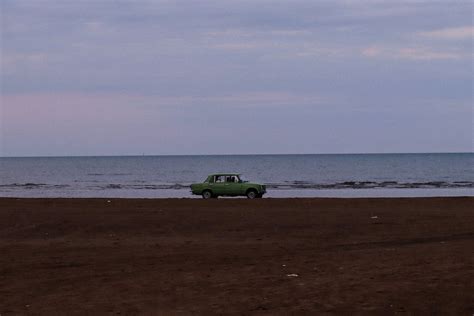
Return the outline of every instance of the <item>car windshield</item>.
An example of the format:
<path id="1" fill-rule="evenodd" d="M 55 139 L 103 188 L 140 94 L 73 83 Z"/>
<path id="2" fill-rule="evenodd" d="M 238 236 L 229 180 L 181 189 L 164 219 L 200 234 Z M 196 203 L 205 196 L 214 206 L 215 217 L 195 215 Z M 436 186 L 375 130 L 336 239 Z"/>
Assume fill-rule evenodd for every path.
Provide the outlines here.
<path id="1" fill-rule="evenodd" d="M 241 182 L 248 182 L 248 179 L 244 176 L 240 175 L 239 177 Z"/>

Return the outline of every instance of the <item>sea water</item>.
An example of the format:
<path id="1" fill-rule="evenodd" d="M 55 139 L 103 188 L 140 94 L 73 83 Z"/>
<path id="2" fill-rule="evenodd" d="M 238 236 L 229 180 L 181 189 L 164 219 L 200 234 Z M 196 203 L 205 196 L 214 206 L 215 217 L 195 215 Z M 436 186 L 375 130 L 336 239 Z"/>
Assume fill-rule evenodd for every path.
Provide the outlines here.
<path id="1" fill-rule="evenodd" d="M 195 182 L 202 182 L 210 173 L 229 172 L 242 173 L 246 179 L 267 185 L 268 197 L 344 197 L 399 196 L 474 196 L 474 153 L 453 153 L 431 154 L 325 154 L 303 155 L 223 155 L 189 156 L 134 156 L 100 157 L 62 157 L 0 158 L 0 197 L 128 197 L 146 198 L 165 197 L 191 197 L 189 185 Z"/>

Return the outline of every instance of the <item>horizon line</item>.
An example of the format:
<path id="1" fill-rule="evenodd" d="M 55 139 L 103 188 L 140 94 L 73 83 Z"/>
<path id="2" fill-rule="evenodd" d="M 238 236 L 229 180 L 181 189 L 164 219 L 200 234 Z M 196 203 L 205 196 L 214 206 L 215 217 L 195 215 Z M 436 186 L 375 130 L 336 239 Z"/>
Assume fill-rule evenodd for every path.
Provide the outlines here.
<path id="1" fill-rule="evenodd" d="M 181 157 L 204 156 L 275 156 L 320 155 L 391 155 L 398 154 L 402 155 L 407 154 L 473 154 L 474 152 L 469 152 L 366 152 L 344 153 L 254 153 L 238 154 L 232 153 L 210 154 L 133 154 L 111 155 L 44 155 L 36 156 L 32 155 L 18 156 L 0 156 L 0 158 L 97 158 L 104 157 L 102 158 L 113 157 Z"/>

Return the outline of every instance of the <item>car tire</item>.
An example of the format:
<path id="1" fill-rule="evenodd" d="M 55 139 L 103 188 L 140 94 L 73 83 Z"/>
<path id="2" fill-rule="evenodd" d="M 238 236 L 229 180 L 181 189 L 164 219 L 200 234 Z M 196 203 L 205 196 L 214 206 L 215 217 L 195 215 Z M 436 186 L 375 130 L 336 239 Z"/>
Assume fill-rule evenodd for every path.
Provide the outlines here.
<path id="1" fill-rule="evenodd" d="M 258 197 L 257 191 L 252 189 L 250 190 L 248 190 L 246 195 L 248 199 L 253 199 L 257 197 Z"/>
<path id="2" fill-rule="evenodd" d="M 213 196 L 211 191 L 210 190 L 206 190 L 202 192 L 202 195 L 203 199 L 211 199 Z"/>

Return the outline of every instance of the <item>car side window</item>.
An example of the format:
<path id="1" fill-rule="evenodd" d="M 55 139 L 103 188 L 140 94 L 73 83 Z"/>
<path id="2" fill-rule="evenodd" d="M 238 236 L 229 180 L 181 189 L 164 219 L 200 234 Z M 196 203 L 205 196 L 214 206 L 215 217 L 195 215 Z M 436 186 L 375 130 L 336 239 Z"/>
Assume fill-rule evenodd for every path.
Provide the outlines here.
<path id="1" fill-rule="evenodd" d="M 225 181 L 225 180 L 224 176 L 216 176 L 215 178 L 215 182 L 217 183 L 221 183 Z"/>

